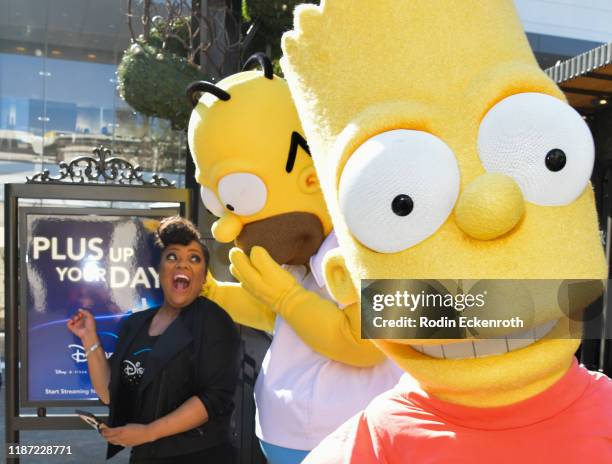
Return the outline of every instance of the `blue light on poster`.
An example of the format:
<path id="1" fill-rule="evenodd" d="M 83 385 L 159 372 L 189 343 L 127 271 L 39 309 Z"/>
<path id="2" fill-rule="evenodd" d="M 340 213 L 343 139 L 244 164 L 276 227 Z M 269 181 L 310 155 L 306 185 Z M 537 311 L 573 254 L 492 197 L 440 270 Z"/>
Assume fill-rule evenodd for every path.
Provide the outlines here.
<path id="1" fill-rule="evenodd" d="M 160 251 L 155 245 L 153 234 L 161 217 L 107 215 L 41 214 L 29 212 L 27 218 L 25 268 L 26 276 L 25 301 L 27 328 L 27 389 L 29 401 L 81 400 L 96 400 L 97 396 L 90 383 L 84 351 L 79 339 L 67 330 L 66 322 L 80 308 L 86 308 L 94 314 L 100 339 L 108 358 L 113 354 L 120 323 L 130 313 L 158 306 L 163 302 L 157 273 Z"/>

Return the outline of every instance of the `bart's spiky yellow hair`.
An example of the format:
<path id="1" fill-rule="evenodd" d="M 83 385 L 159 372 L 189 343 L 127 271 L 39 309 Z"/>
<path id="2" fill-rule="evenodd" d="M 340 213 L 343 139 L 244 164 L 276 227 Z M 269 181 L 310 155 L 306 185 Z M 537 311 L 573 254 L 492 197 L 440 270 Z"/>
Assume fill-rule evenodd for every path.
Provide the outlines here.
<path id="1" fill-rule="evenodd" d="M 388 0 L 366 1 L 321 0 L 321 6 L 301 5 L 296 9 L 294 30 L 283 35 L 284 58 L 282 63 L 315 157 L 327 156 L 341 131 L 362 111 L 379 103 L 411 100 L 451 108 L 456 105 L 465 105 L 466 92 L 487 92 L 486 86 L 497 77 L 491 70 L 501 63 L 512 63 L 528 69 L 530 77 L 538 73 L 537 65 L 514 9 L 512 0 L 416 0 L 406 1 Z M 481 77 L 479 89 L 473 88 L 475 77 Z M 518 87 L 523 83 L 519 79 L 511 84 Z"/>

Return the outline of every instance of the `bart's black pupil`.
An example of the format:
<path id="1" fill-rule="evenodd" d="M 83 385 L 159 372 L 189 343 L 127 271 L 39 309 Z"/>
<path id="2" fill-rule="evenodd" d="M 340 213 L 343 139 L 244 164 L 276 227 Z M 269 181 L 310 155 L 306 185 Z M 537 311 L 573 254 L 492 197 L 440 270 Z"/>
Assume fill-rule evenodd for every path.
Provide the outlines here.
<path id="1" fill-rule="evenodd" d="M 557 172 L 564 168 L 566 164 L 567 159 L 565 154 L 562 150 L 555 148 L 548 152 L 545 159 L 545 163 L 548 169 L 553 172 Z"/>
<path id="2" fill-rule="evenodd" d="M 399 216 L 406 216 L 412 212 L 414 205 L 413 201 L 409 196 L 404 194 L 400 194 L 393 199 L 391 207 L 394 213 Z"/>
<path id="3" fill-rule="evenodd" d="M 231 211 L 234 211 L 234 207 L 230 204 L 226 204 L 226 208 Z"/>

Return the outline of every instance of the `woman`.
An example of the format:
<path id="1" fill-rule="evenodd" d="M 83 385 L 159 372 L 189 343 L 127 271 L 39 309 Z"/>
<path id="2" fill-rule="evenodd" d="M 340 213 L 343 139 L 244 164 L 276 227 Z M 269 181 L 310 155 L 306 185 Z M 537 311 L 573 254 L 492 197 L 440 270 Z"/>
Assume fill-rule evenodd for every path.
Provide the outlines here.
<path id="1" fill-rule="evenodd" d="M 197 229 L 188 221 L 179 217 L 163 219 L 156 233 L 157 243 L 163 248 L 159 276 L 164 298 L 162 307 L 136 313 L 124 319 L 113 356 L 107 361 L 96 332 L 95 320 L 91 313 L 81 309 L 67 324 L 70 331 L 80 338 L 87 356 L 89 371 L 93 386 L 102 402 L 109 405 L 109 424 L 100 431 L 109 444 L 107 459 L 126 447 L 133 447 L 130 463 L 232 463 L 234 459 L 230 438 L 230 420 L 239 367 L 240 338 L 232 320 L 220 307 L 199 295 L 207 272 L 208 252 Z"/>

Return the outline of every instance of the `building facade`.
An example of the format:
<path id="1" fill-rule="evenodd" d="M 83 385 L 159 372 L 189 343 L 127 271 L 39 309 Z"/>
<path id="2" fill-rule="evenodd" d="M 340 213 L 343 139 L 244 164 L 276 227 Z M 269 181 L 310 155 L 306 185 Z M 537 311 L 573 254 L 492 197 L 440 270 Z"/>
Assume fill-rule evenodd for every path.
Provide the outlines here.
<path id="1" fill-rule="evenodd" d="M 543 69 L 554 65 L 558 61 L 562 61 L 585 52 L 602 44 L 612 42 L 612 3 L 608 0 L 514 0 L 532 47 Z"/>

